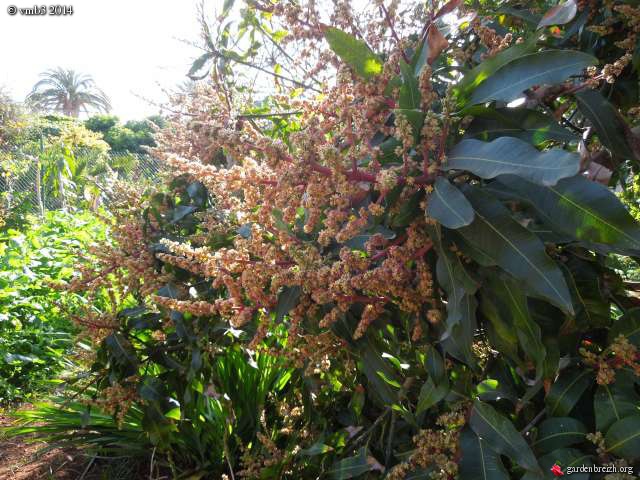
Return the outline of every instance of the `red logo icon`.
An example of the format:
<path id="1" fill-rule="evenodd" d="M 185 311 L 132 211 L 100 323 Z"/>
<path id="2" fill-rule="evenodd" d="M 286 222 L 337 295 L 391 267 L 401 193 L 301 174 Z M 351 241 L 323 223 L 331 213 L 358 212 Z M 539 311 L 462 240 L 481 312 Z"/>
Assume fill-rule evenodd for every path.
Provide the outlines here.
<path id="1" fill-rule="evenodd" d="M 554 464 L 552 468 L 550 469 L 553 474 L 557 477 L 563 476 L 564 474 L 561 468 L 558 464 Z"/>

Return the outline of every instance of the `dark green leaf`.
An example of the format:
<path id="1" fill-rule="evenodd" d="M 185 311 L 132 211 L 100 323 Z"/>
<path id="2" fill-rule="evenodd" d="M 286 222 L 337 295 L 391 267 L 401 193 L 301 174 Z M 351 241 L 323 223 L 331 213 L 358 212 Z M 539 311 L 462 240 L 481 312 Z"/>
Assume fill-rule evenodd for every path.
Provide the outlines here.
<path id="1" fill-rule="evenodd" d="M 551 467 L 556 464 L 562 467 L 563 471 L 567 472 L 567 467 L 593 466 L 593 462 L 590 455 L 573 448 L 560 448 L 540 458 L 539 462 L 544 474 L 541 476 L 527 473 L 521 480 L 553 480 L 557 479 L 551 471 Z M 573 480 L 588 480 L 591 478 L 589 473 L 581 473 L 573 472 L 570 477 Z"/>
<path id="2" fill-rule="evenodd" d="M 287 286 L 282 289 L 279 295 L 275 313 L 276 313 L 276 322 L 280 322 L 292 309 L 298 305 L 300 294 L 301 296 L 301 288 L 298 286 L 291 287 Z"/>
<path id="3" fill-rule="evenodd" d="M 160 401 L 165 398 L 164 391 L 164 384 L 159 378 L 155 377 L 144 377 L 138 388 L 138 392 L 140 396 L 143 400 L 150 401 Z"/>
<path id="4" fill-rule="evenodd" d="M 115 362 L 130 369 L 136 366 L 138 362 L 134 349 L 130 342 L 120 333 L 116 332 L 111 334 L 105 338 L 104 343 L 111 353 Z"/>
<path id="5" fill-rule="evenodd" d="M 593 372 L 589 369 L 569 369 L 562 371 L 559 377 L 554 383 L 546 397 L 547 413 L 551 416 L 564 417 L 568 415 L 576 404 L 582 395 L 592 384 L 594 380 Z"/>
<path id="6" fill-rule="evenodd" d="M 622 317 L 614 321 L 609 332 L 608 337 L 610 344 L 619 335 L 623 335 L 632 343 L 638 347 L 640 347 L 640 308 L 629 309 Z"/>
<path id="7" fill-rule="evenodd" d="M 172 219 L 172 223 L 176 223 L 178 222 L 187 216 L 193 213 L 198 210 L 198 207 L 190 205 L 180 205 L 175 207 L 173 211 Z"/>
<path id="8" fill-rule="evenodd" d="M 574 0 L 567 0 L 567 1 L 553 7 L 548 11 L 545 14 L 537 26 L 538 29 L 553 25 L 562 25 L 568 23 L 573 20 L 577 12 L 577 6 Z"/>
<path id="9" fill-rule="evenodd" d="M 444 177 L 438 177 L 435 183 L 433 192 L 429 197 L 426 212 L 427 216 L 433 218 L 445 227 L 453 229 L 468 225 L 474 220 L 474 213 L 473 209 L 464 195 Z"/>
<path id="10" fill-rule="evenodd" d="M 362 447 L 355 456 L 345 458 L 335 463 L 326 473 L 326 475 L 335 480 L 344 480 L 354 478 L 372 470 L 375 464 L 369 461 L 368 452 L 366 447 Z"/>
<path id="11" fill-rule="evenodd" d="M 244 238 L 247 239 L 251 238 L 252 229 L 252 225 L 251 223 L 247 223 L 239 227 L 237 231 L 238 235 L 239 235 Z"/>
<path id="12" fill-rule="evenodd" d="M 442 237 L 441 227 L 438 225 L 430 229 L 430 236 L 434 243 L 435 248 L 438 253 L 438 258 L 436 266 L 436 274 L 439 284 L 446 292 L 449 300 L 455 304 L 459 303 L 464 293 L 473 294 L 477 291 L 479 284 L 474 278 L 472 278 L 463 264 L 459 256 L 452 252 L 449 244 L 443 244 Z"/>
<path id="13" fill-rule="evenodd" d="M 617 197 L 606 187 L 579 175 L 561 180 L 554 186 L 542 187 L 513 176 L 501 177 L 498 181 L 514 192 L 517 196 L 531 205 L 542 220 L 556 231 L 590 244 L 608 245 L 622 252 L 640 252 L 640 228 Z"/>
<path id="14" fill-rule="evenodd" d="M 518 338 L 515 331 L 507 318 L 498 302 L 498 298 L 492 294 L 487 295 L 484 287 L 481 291 L 481 302 L 480 306 L 482 314 L 489 321 L 484 323 L 490 343 L 494 348 L 517 365 L 524 368 L 524 364 L 518 353 Z"/>
<path id="15" fill-rule="evenodd" d="M 431 474 L 434 470 L 433 464 L 426 468 L 419 468 L 407 474 L 404 478 L 404 480 L 432 480 Z"/>
<path id="16" fill-rule="evenodd" d="M 414 76 L 412 67 L 402 60 L 401 61 L 400 66 L 403 82 L 399 95 L 399 105 L 401 109 L 421 109 L 421 96 L 417 78 Z"/>
<path id="17" fill-rule="evenodd" d="M 157 294 L 162 297 L 165 297 L 173 299 L 177 299 L 178 297 L 178 291 L 176 286 L 172 283 L 169 283 L 164 286 L 158 290 Z"/>
<path id="18" fill-rule="evenodd" d="M 501 7 L 498 11 L 498 13 L 503 13 L 514 16 L 523 20 L 532 27 L 536 27 L 540 21 L 542 17 L 540 15 L 532 13 L 530 10 L 528 10 L 521 8 Z"/>
<path id="19" fill-rule="evenodd" d="M 423 197 L 423 191 L 417 191 L 404 203 L 397 214 L 393 218 L 391 224 L 392 228 L 406 227 L 416 218 L 420 215 L 420 202 Z"/>
<path id="20" fill-rule="evenodd" d="M 579 139 L 573 132 L 559 125 L 555 119 L 541 112 L 524 108 L 498 108 L 479 106 L 474 106 L 466 114 L 473 115 L 474 119 L 465 132 L 465 136 L 485 141 L 490 141 L 503 136 L 515 137 L 537 146 L 549 141 L 568 142 L 575 142 Z"/>
<path id="21" fill-rule="evenodd" d="M 328 27 L 324 33 L 325 37 L 333 51 L 360 76 L 367 79 L 382 73 L 383 63 L 370 49 L 365 42 L 356 38 L 351 35 L 333 27 Z"/>
<path id="22" fill-rule="evenodd" d="M 420 393 L 415 413 L 418 415 L 422 412 L 427 410 L 445 398 L 449 391 L 449 381 L 444 381 L 436 385 L 431 377 L 429 377 L 422 387 Z"/>
<path id="23" fill-rule="evenodd" d="M 385 239 L 389 240 L 394 239 L 396 235 L 394 231 L 385 227 L 382 225 L 376 225 L 368 229 L 367 229 L 365 233 L 361 233 L 343 243 L 353 249 L 365 251 L 366 249 L 366 243 L 370 240 L 373 235 L 382 235 Z"/>
<path id="24" fill-rule="evenodd" d="M 570 417 L 554 417 L 546 420 L 541 423 L 538 429 L 536 440 L 533 444 L 534 449 L 542 453 L 549 452 L 564 447 L 585 441 L 585 436 L 588 431 L 586 427 L 582 422 Z"/>
<path id="25" fill-rule="evenodd" d="M 448 155 L 448 160 L 442 168 L 468 171 L 482 178 L 489 179 L 506 174 L 514 174 L 533 182 L 543 185 L 555 185 L 560 179 L 573 176 L 578 173 L 580 165 L 580 158 L 578 154 L 559 149 L 552 149 L 541 152 L 526 142 L 513 137 L 501 137 L 489 142 L 472 139 L 466 139 L 456 145 Z"/>
<path id="26" fill-rule="evenodd" d="M 464 75 L 463 79 L 459 83 L 453 90 L 460 101 L 464 101 L 476 87 L 489 78 L 503 66 L 535 50 L 538 36 L 533 34 L 525 42 L 512 46 L 481 62 L 475 67 Z"/>
<path id="27" fill-rule="evenodd" d="M 192 78 L 199 78 L 196 74 L 204 67 L 207 62 L 213 58 L 213 53 L 207 52 L 196 59 L 192 65 L 187 75 Z"/>
<path id="28" fill-rule="evenodd" d="M 640 458 L 640 415 L 632 415 L 615 422 L 609 429 L 605 437 L 605 443 L 607 451 L 632 462 Z"/>
<path id="29" fill-rule="evenodd" d="M 321 442 L 316 442 L 308 448 L 300 450 L 299 454 L 307 456 L 312 456 L 321 455 L 333 450 L 332 447 Z"/>
<path id="30" fill-rule="evenodd" d="M 429 346 L 426 353 L 425 364 L 426 369 L 429 375 L 433 379 L 435 383 L 441 383 L 445 378 L 446 372 L 444 360 L 442 356 L 434 346 Z"/>
<path id="31" fill-rule="evenodd" d="M 545 84 L 554 85 L 562 82 L 571 76 L 581 74 L 586 67 L 598 63 L 595 58 L 583 52 L 566 50 L 548 50 L 524 55 L 501 67 L 497 72 L 490 76 L 475 89 L 471 97 L 471 102 L 475 104 L 487 102 L 491 100 L 497 100 L 509 102 L 521 96 L 525 90 L 536 85 L 541 85 Z"/>
<path id="32" fill-rule="evenodd" d="M 469 188 L 465 193 L 475 210 L 476 218 L 472 224 L 457 230 L 466 240 L 491 258 L 508 273 L 521 282 L 524 288 L 533 295 L 546 299 L 566 312 L 574 313 L 570 294 L 560 269 L 547 255 L 544 245 L 536 236 L 523 227 L 512 218 L 506 208 L 489 195 L 476 188 Z"/>
<path id="33" fill-rule="evenodd" d="M 288 232 L 292 232 L 290 227 L 284 220 L 284 215 L 282 211 L 274 208 L 272 211 L 272 215 L 275 221 L 274 223 L 276 227 L 280 230 Z"/>
<path id="34" fill-rule="evenodd" d="M 366 376 L 370 386 L 369 390 L 380 398 L 385 405 L 393 404 L 397 399 L 397 395 L 387 382 L 382 379 L 378 372 L 382 372 L 386 378 L 399 383 L 397 375 L 387 362 L 383 358 L 379 350 L 371 338 L 368 335 L 363 349 L 362 356 L 362 368 Z"/>
<path id="35" fill-rule="evenodd" d="M 614 383 L 599 385 L 594 396 L 594 407 L 596 423 L 596 430 L 602 432 L 606 432 L 611 425 L 617 421 L 629 416 L 640 414 L 640 397 L 636 392 L 634 386 L 635 379 L 632 374 L 624 370 L 617 370 Z"/>
<path id="36" fill-rule="evenodd" d="M 461 479 L 468 480 L 509 480 L 509 476 L 503 464 L 499 454 L 491 448 L 486 439 L 484 439 L 475 434 L 471 429 L 465 427 L 460 436 L 460 442 L 459 447 L 462 454 L 459 465 L 459 474 Z"/>
<path id="37" fill-rule="evenodd" d="M 476 315 L 477 301 L 473 295 L 463 294 L 458 303 L 454 303 L 454 300 L 448 298 L 447 311 L 447 318 L 445 322 L 446 329 L 440 338 L 444 349 L 449 354 L 473 368 L 477 368 L 477 360 L 473 353 L 472 347 L 474 334 L 476 329 Z"/>
<path id="38" fill-rule="evenodd" d="M 615 106 L 608 101 L 600 92 L 596 90 L 587 89 L 575 94 L 581 113 L 592 123 L 601 142 L 604 145 L 615 154 L 627 159 L 632 159 L 636 158 L 632 149 L 628 144 L 625 132 L 628 128 L 624 119 L 620 114 Z"/>
<path id="39" fill-rule="evenodd" d="M 540 468 L 533 453 L 524 439 L 516 429 L 510 420 L 499 413 L 491 406 L 478 400 L 475 400 L 469 423 L 476 435 L 486 441 L 489 446 L 498 453 L 508 456 L 526 470 L 535 472 L 539 472 Z"/>
<path id="40" fill-rule="evenodd" d="M 492 275 L 487 284 L 497 302 L 499 315 L 504 317 L 500 324 L 510 326 L 515 332 L 521 348 L 534 363 L 536 368 L 536 378 L 541 379 L 543 372 L 543 366 L 546 355 L 546 351 L 542 341 L 540 328 L 532 319 L 530 315 L 526 296 L 517 283 L 512 280 L 504 279 L 496 275 Z"/>

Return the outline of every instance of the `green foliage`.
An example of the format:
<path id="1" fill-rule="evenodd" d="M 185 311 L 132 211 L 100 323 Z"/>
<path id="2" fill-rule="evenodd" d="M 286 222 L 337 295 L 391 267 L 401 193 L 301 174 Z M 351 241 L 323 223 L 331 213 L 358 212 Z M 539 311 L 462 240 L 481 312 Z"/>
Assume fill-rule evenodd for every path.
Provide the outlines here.
<path id="1" fill-rule="evenodd" d="M 156 145 L 153 135 L 156 128 L 162 128 L 165 122 L 163 118 L 159 116 L 153 116 L 141 121 L 129 121 L 122 125 L 117 117 L 112 115 L 96 115 L 86 120 L 84 124 L 88 129 L 102 134 L 105 142 L 107 142 L 113 152 L 147 153 L 145 147 L 152 147 Z"/>
<path id="2" fill-rule="evenodd" d="M 102 339 L 91 371 L 97 398 L 124 389 L 138 394 L 132 413 L 138 415 L 144 449 L 153 445 L 177 476 L 200 478 L 243 473 L 247 478 L 398 478 L 433 478 L 538 480 L 550 477 L 550 465 L 571 466 L 616 461 L 637 462 L 640 449 L 638 288 L 610 266 L 613 260 L 638 258 L 640 227 L 612 189 L 637 171 L 637 142 L 622 84 L 638 85 L 638 70 L 631 63 L 591 93 L 584 69 L 598 63 L 613 64 L 622 54 L 617 30 L 612 39 L 584 27 L 587 20 L 597 26 L 618 14 L 609 1 L 584 15 L 569 2 L 541 16 L 524 4 L 497 9 L 489 2 L 480 2 L 483 26 L 526 39 L 496 53 L 480 46 L 481 35 L 469 31 L 447 32 L 437 18 L 461 3 L 452 0 L 425 16 L 430 23 L 421 34 L 408 35 L 400 50 L 375 53 L 360 36 L 304 18 L 298 26 L 304 35 L 325 37 L 334 58 L 342 61 L 340 103 L 297 117 L 261 111 L 274 99 L 238 112 L 213 111 L 208 120 L 229 114 L 202 152 L 201 162 L 179 163 L 169 185 L 146 196 L 140 211 L 126 210 L 122 243 L 112 250 L 127 287 L 115 328 Z M 267 25 L 274 12 L 248 2 L 235 39 L 230 23 L 220 23 L 216 36 L 205 30 L 206 53 L 193 64 L 192 76 L 213 62 L 220 96 L 230 103 L 227 88 L 242 97 L 252 92 L 235 77 L 231 65 L 262 67 L 258 34 L 282 48 Z M 585 174 L 587 163 L 604 158 L 613 173 L 610 185 L 596 183 Z M 141 269 L 127 233 L 142 230 L 143 251 L 156 255 Z M 337 218 L 348 218 L 355 236 L 321 232 Z M 162 279 L 152 293 L 132 282 L 144 269 L 147 283 Z M 209 168 L 221 156 L 237 162 L 233 169 Z M 363 106 L 380 108 L 382 121 L 360 115 Z M 199 122 L 185 122 L 196 131 L 181 131 L 202 141 Z M 409 299 L 402 294 L 421 282 L 427 286 Z M 526 106 L 511 110 L 504 103 L 523 97 Z M 317 201 L 317 224 L 303 228 Z M 452 46 L 475 53 L 467 57 L 451 55 Z M 126 402 L 116 403 L 115 418 L 126 409 Z M 434 72 L 426 89 L 421 72 Z M 381 157 L 372 159 L 371 146 L 379 146 Z M 390 73 L 382 63 L 397 58 Z M 425 108 L 423 102 L 432 92 L 436 99 Z M 367 126 L 358 132 L 351 116 Z M 287 82 L 272 64 L 277 81 Z"/>
<path id="3" fill-rule="evenodd" d="M 74 334 L 77 330 L 69 316 L 78 313 L 85 302 L 79 294 L 52 289 L 50 283 L 70 279 L 74 272 L 75 254 L 94 242 L 104 239 L 104 226 L 89 214 L 75 216 L 51 211 L 41 224 L 35 218 L 21 231 L 7 229 L 0 234 L 0 403 L 29 400 L 34 392 L 45 388 L 47 381 L 64 369 L 72 366 L 70 355 L 74 347 Z"/>

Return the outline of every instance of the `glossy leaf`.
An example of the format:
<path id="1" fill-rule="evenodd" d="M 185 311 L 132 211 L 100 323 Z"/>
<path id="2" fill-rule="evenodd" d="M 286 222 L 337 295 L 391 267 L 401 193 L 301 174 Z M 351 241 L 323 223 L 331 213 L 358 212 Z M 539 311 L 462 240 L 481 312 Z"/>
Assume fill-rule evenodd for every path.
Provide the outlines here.
<path id="1" fill-rule="evenodd" d="M 476 88 L 471 97 L 470 102 L 476 104 L 496 100 L 507 102 L 514 100 L 522 95 L 524 91 L 536 85 L 554 85 L 562 82 L 571 76 L 581 74 L 586 67 L 596 64 L 597 60 L 592 56 L 582 52 L 565 50 L 548 50 L 524 55 L 503 66 L 495 73 L 489 77 Z"/>
<path id="2" fill-rule="evenodd" d="M 395 372 L 383 358 L 379 350 L 371 338 L 367 337 L 362 354 L 362 369 L 366 376 L 370 386 L 370 390 L 381 399 L 384 404 L 391 404 L 396 401 L 397 395 L 388 382 L 383 379 L 380 373 L 385 377 L 395 383 L 399 384 L 398 378 Z"/>
<path id="3" fill-rule="evenodd" d="M 474 121 L 466 128 L 465 137 L 474 138 L 484 141 L 490 141 L 503 136 L 515 137 L 537 146 L 549 141 L 566 142 L 575 142 L 579 139 L 573 132 L 559 125 L 555 119 L 538 111 L 525 108 L 498 108 L 479 106 L 474 106 L 467 113 L 474 116 Z"/>
<path id="4" fill-rule="evenodd" d="M 333 27 L 327 27 L 324 33 L 325 37 L 333 51 L 361 77 L 367 79 L 382 73 L 383 63 L 370 49 L 365 42 L 356 38 L 351 35 Z"/>
<path id="5" fill-rule="evenodd" d="M 626 417 L 634 415 L 640 415 L 640 397 L 636 392 L 634 386 L 635 379 L 632 373 L 622 370 L 617 370 L 614 383 L 599 385 L 594 396 L 594 408 L 596 424 L 596 430 L 605 433 L 612 424 Z"/>
<path id="6" fill-rule="evenodd" d="M 594 383 L 594 375 L 592 371 L 588 369 L 569 369 L 562 371 L 558 379 L 553 384 L 545 399 L 547 406 L 547 412 L 550 416 L 567 417 L 585 391 Z"/>
<path id="7" fill-rule="evenodd" d="M 278 297 L 278 301 L 275 312 L 276 314 L 276 322 L 280 322 L 286 314 L 287 315 L 298 304 L 299 298 L 301 294 L 301 289 L 299 286 L 287 287 L 289 286 L 283 288 Z"/>
<path id="8" fill-rule="evenodd" d="M 612 425 L 607 432 L 605 438 L 605 444 L 607 451 L 631 461 L 634 461 L 640 458 L 640 415 L 633 415 L 619 420 Z"/>
<path id="9" fill-rule="evenodd" d="M 553 25 L 562 25 L 568 23 L 573 20 L 577 12 L 577 6 L 575 0 L 568 0 L 563 3 L 557 5 L 548 10 L 542 18 L 537 27 L 538 29 Z"/>
<path id="10" fill-rule="evenodd" d="M 488 445 L 498 453 L 507 456 L 527 470 L 538 472 L 540 468 L 533 453 L 524 439 L 521 435 L 515 428 L 512 422 L 489 405 L 478 400 L 475 400 L 469 421 L 469 425 L 476 435 L 486 441 Z"/>
<path id="11" fill-rule="evenodd" d="M 435 182 L 433 191 L 429 197 L 426 212 L 427 216 L 431 217 L 447 228 L 456 229 L 470 224 L 474 218 L 474 210 L 466 198 L 460 191 L 460 190 L 443 177 L 438 177 Z"/>
<path id="12" fill-rule="evenodd" d="M 491 258 L 508 273 L 521 282 L 526 291 L 532 295 L 546 299 L 566 312 L 574 313 L 569 291 L 561 271 L 546 253 L 544 245 L 538 238 L 513 219 L 506 208 L 491 196 L 477 188 L 468 188 L 465 193 L 476 213 L 476 218 L 472 224 L 457 230 L 466 240 Z"/>
<path id="13" fill-rule="evenodd" d="M 551 471 L 551 467 L 556 464 L 560 465 L 565 472 L 567 467 L 592 466 L 593 462 L 591 456 L 575 448 L 561 448 L 541 457 L 539 462 L 545 475 L 535 475 L 527 473 L 521 480 L 553 480 L 558 478 Z M 573 480 L 589 480 L 591 474 L 575 472 L 569 477 Z"/>
<path id="14" fill-rule="evenodd" d="M 477 301 L 473 295 L 463 294 L 458 304 L 450 300 L 447 305 L 447 318 L 445 323 L 446 327 L 445 333 L 440 337 L 443 347 L 446 352 L 473 368 L 477 368 L 477 361 L 472 349 L 473 337 L 476 330 L 476 315 Z"/>
<path id="15" fill-rule="evenodd" d="M 485 293 L 486 289 L 482 287 L 480 309 L 484 317 L 488 321 L 483 325 L 487 332 L 487 335 L 491 345 L 514 363 L 524 369 L 524 364 L 518 353 L 518 338 L 515 330 L 504 314 L 502 307 L 499 304 L 495 295 Z"/>
<path id="16" fill-rule="evenodd" d="M 172 223 L 176 223 L 198 210 L 198 207 L 190 205 L 178 205 L 173 211 L 172 219 Z"/>
<path id="17" fill-rule="evenodd" d="M 528 143 L 513 137 L 501 137 L 489 142 L 472 139 L 466 139 L 455 146 L 448 155 L 448 160 L 443 167 L 449 170 L 465 170 L 485 179 L 491 179 L 501 175 L 514 174 L 535 183 L 543 185 L 555 185 L 560 179 L 574 176 L 579 172 L 580 158 L 577 154 L 559 149 L 552 149 L 540 152 Z"/>
<path id="18" fill-rule="evenodd" d="M 207 52 L 196 59 L 193 63 L 187 75 L 193 79 L 197 79 L 202 78 L 196 74 L 206 65 L 208 61 L 214 58 L 213 53 Z"/>
<path id="19" fill-rule="evenodd" d="M 539 425 L 536 439 L 532 446 L 536 450 L 543 453 L 549 452 L 564 447 L 580 443 L 585 441 L 585 436 L 588 432 L 587 428 L 582 422 L 570 417 L 556 417 L 552 418 L 548 418 Z"/>
<path id="20" fill-rule="evenodd" d="M 335 480 L 344 480 L 354 478 L 372 470 L 374 465 L 373 463 L 369 461 L 368 451 L 366 447 L 362 447 L 355 456 L 345 458 L 335 463 L 326 473 L 327 476 Z"/>
<path id="21" fill-rule="evenodd" d="M 632 343 L 638 347 L 640 347 L 640 308 L 629 309 L 622 317 L 614 321 L 609 331 L 608 338 L 610 344 L 619 335 L 623 335 Z"/>
<path id="22" fill-rule="evenodd" d="M 401 206 L 400 210 L 393 218 L 391 225 L 394 228 L 405 227 L 411 224 L 412 221 L 419 216 L 421 211 L 420 207 L 420 203 L 423 198 L 423 192 L 417 191 Z"/>
<path id="23" fill-rule="evenodd" d="M 533 207 L 540 218 L 556 231 L 589 244 L 608 245 L 613 250 L 636 252 L 640 252 L 640 227 L 615 195 L 607 187 L 580 176 L 576 176 L 561 180 L 554 186 L 543 187 L 513 176 L 499 178 L 500 182 Z"/>
<path id="24" fill-rule="evenodd" d="M 498 11 L 498 13 L 502 13 L 514 16 L 524 21 L 532 27 L 536 27 L 541 20 L 542 16 L 538 14 L 535 14 L 529 10 L 523 8 L 501 7 Z"/>
<path id="25" fill-rule="evenodd" d="M 636 156 L 627 141 L 625 131 L 629 128 L 624 119 L 613 105 L 597 90 L 586 89 L 575 94 L 578 105 L 581 112 L 591 123 L 595 129 L 599 139 L 611 152 L 626 159 L 634 159 Z"/>
<path id="26" fill-rule="evenodd" d="M 420 392 L 416 409 L 415 414 L 418 415 L 422 412 L 430 408 L 445 398 L 449 391 L 449 383 L 446 379 L 438 384 L 435 383 L 431 377 L 423 384 Z"/>
<path id="27" fill-rule="evenodd" d="M 462 454 L 459 465 L 459 470 L 460 478 L 467 480 L 509 480 L 509 476 L 503 464 L 499 454 L 493 450 L 487 440 L 482 438 L 477 435 L 469 428 L 465 428 L 460 435 L 460 450 Z"/>
<path id="28" fill-rule="evenodd" d="M 402 60 L 400 64 L 400 68 L 403 80 L 403 83 L 400 89 L 399 96 L 399 105 L 401 109 L 419 109 L 421 106 L 421 97 L 418 80 L 414 75 L 411 66 L 406 63 Z"/>
<path id="29" fill-rule="evenodd" d="M 441 383 L 445 378 L 446 372 L 444 360 L 442 356 L 434 346 L 429 346 L 426 353 L 425 363 L 425 367 L 429 375 L 434 381 L 436 383 Z"/>
<path id="30" fill-rule="evenodd" d="M 540 328 L 533 320 L 530 314 L 526 296 L 517 283 L 511 280 L 503 279 L 494 275 L 488 282 L 487 286 L 491 288 L 491 292 L 498 302 L 498 315 L 504 316 L 503 324 L 507 324 L 516 334 L 521 348 L 534 363 L 536 368 L 537 378 L 541 378 L 543 371 L 543 365 L 546 355 L 546 351 L 542 341 Z"/>
<path id="31" fill-rule="evenodd" d="M 471 92 L 490 77 L 502 67 L 515 60 L 535 50 L 536 46 L 537 35 L 532 35 L 523 42 L 506 49 L 487 59 L 482 62 L 465 74 L 463 78 L 454 89 L 454 91 L 459 99 L 464 102 Z"/>

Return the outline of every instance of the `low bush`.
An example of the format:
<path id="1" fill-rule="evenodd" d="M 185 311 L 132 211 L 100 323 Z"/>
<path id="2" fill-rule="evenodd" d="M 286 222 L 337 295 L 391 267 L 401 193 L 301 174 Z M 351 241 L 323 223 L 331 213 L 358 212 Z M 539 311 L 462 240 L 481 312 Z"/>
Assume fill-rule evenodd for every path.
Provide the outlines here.
<path id="1" fill-rule="evenodd" d="M 632 126 L 637 120 L 639 7 L 619 1 L 511 2 L 372 2 L 372 8 L 358 12 L 342 1 L 327 15 L 316 2 L 245 1 L 237 25 L 225 21 L 234 2 L 224 2 L 220 25 L 204 28 L 206 51 L 189 74 L 211 67 L 211 80 L 176 98 L 174 118 L 157 139 L 157 152 L 171 172 L 168 185 L 147 193 L 123 190 L 115 200 L 110 239 L 67 288 L 73 291 L 110 291 L 110 308 L 79 319 L 100 343 L 88 380 L 97 392 L 83 401 L 122 422 L 133 408 L 146 437 L 178 478 L 332 478 L 543 480 L 552 477 L 551 467 L 602 464 L 639 466 L 640 301 L 632 286 L 609 264 L 612 253 L 631 260 L 640 257 L 640 227 L 611 188 L 640 169 L 640 141 Z M 276 57 L 274 94 L 258 102 L 250 72 L 266 72 L 265 62 Z"/>
<path id="2" fill-rule="evenodd" d="M 73 366 L 71 354 L 76 344 L 75 337 L 78 330 L 71 317 L 85 310 L 86 302 L 78 293 L 60 291 L 51 287 L 55 283 L 72 277 L 75 269 L 76 253 L 85 250 L 94 242 L 105 241 L 104 228 L 102 223 L 89 214 L 69 214 L 58 212 L 49 212 L 43 220 L 32 217 L 21 230 L 5 229 L 0 232 L 0 404 L 30 400 L 33 393 L 47 387 L 48 381 L 65 369 Z"/>

